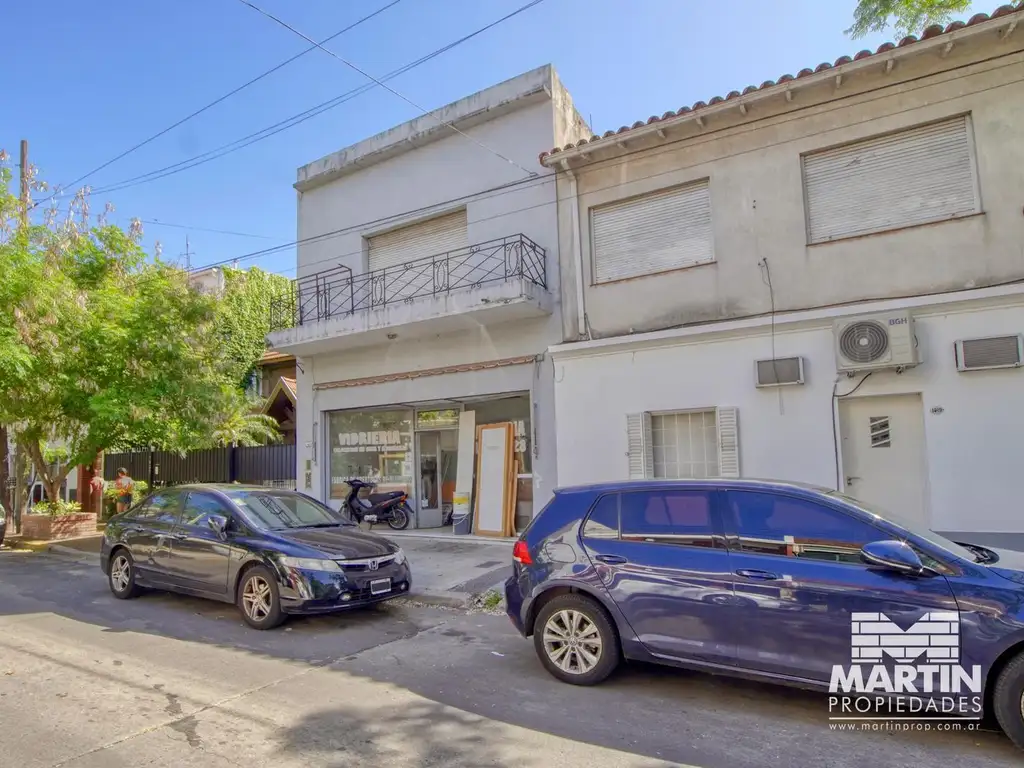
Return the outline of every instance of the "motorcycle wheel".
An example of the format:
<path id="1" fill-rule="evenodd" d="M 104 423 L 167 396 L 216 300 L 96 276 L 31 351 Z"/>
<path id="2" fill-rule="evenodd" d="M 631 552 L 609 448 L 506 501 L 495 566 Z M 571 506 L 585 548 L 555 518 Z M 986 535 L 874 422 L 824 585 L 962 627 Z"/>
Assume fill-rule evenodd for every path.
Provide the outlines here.
<path id="1" fill-rule="evenodd" d="M 408 527 L 411 517 L 411 511 L 407 504 L 403 503 L 395 507 L 391 517 L 388 520 L 388 525 L 393 529 L 398 530 L 402 530 Z"/>

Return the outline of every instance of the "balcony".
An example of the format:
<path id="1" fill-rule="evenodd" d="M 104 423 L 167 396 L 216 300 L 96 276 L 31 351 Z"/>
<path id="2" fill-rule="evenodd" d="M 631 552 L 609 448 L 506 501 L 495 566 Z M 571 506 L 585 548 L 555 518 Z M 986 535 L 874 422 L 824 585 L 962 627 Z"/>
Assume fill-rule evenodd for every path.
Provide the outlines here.
<path id="1" fill-rule="evenodd" d="M 522 234 L 517 234 L 361 274 L 353 274 L 347 267 L 339 266 L 293 281 L 289 293 L 272 301 L 270 342 L 275 349 L 293 354 L 310 354 L 372 344 L 397 336 L 408 338 L 548 315 L 552 313 L 552 300 L 546 288 L 546 259 L 544 249 Z"/>

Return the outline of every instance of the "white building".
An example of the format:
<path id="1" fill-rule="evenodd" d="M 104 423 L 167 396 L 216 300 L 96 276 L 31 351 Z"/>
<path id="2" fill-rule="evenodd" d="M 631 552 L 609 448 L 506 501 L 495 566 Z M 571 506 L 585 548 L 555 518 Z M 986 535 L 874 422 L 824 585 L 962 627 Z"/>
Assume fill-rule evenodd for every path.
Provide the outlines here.
<path id="1" fill-rule="evenodd" d="M 1024 34 L 1017 28 L 1024 11 L 1007 9 L 960 24 L 809 70 L 542 154 L 542 164 L 558 172 L 565 343 L 554 348 L 559 480 L 563 484 L 631 477 L 749 476 L 799 480 L 839 489 L 921 521 L 939 532 L 1024 533 L 1019 487 L 1024 421 L 1024 173 Z"/>
<path id="2" fill-rule="evenodd" d="M 415 500 L 419 527 L 439 526 L 456 480 L 460 413 L 473 410 L 476 424 L 510 421 L 516 425 L 515 454 L 519 464 L 518 515 L 527 519 L 546 500 L 557 480 L 552 369 L 545 350 L 562 339 L 554 173 L 537 164 L 538 153 L 546 147 L 591 135 L 551 67 L 546 66 L 485 90 L 306 165 L 298 170 L 298 277 L 292 304 L 277 307 L 280 329 L 267 338 L 275 350 L 298 357 L 297 437 L 300 489 L 339 507 L 351 476 L 372 479 L 383 488 L 405 487 Z"/>

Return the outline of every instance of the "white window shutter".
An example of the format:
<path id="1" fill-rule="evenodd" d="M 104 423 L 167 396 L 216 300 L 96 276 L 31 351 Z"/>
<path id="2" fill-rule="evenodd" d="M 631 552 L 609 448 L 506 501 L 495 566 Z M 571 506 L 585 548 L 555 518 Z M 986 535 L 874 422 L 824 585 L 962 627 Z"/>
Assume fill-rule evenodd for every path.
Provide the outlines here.
<path id="1" fill-rule="evenodd" d="M 595 282 L 600 283 L 647 275 L 714 261 L 711 202 L 709 182 L 705 180 L 697 183 L 662 191 L 625 201 L 591 209 L 592 244 Z"/>
<path id="2" fill-rule="evenodd" d="M 969 119 L 962 115 L 954 119 L 915 128 L 804 156 L 802 161 L 807 212 L 809 243 L 818 243 L 975 214 L 981 211 Z"/>
<path id="3" fill-rule="evenodd" d="M 718 433 L 719 467 L 720 476 L 726 478 L 740 478 L 740 464 L 738 430 L 738 409 L 734 407 L 718 407 L 716 411 L 716 417 Z"/>
<path id="4" fill-rule="evenodd" d="M 629 479 L 642 479 L 653 476 L 653 454 L 651 446 L 651 419 L 648 413 L 627 414 L 628 474 Z"/>

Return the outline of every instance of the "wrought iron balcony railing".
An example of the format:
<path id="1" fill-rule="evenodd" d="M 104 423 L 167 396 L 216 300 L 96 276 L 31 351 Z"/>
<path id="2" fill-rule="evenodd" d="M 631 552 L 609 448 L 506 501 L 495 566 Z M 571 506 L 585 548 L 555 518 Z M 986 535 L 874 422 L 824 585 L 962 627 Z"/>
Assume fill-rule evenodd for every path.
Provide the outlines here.
<path id="1" fill-rule="evenodd" d="M 522 279 L 545 288 L 545 250 L 522 234 L 518 234 L 419 259 L 390 267 L 354 275 L 348 267 L 340 266 L 292 281 L 289 292 L 271 301 L 271 326 L 273 330 L 300 326 L 389 305 L 412 302 L 419 298 L 442 295 L 491 283 Z"/>

